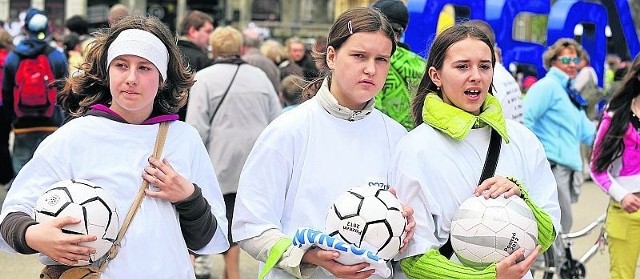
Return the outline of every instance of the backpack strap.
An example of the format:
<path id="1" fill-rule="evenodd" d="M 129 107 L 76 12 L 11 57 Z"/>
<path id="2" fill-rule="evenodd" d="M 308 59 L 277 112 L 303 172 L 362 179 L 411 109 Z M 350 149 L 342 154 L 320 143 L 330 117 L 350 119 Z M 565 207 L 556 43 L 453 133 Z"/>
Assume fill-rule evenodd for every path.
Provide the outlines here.
<path id="1" fill-rule="evenodd" d="M 485 163 L 483 167 L 482 173 L 478 185 L 479 185 L 485 180 L 493 176 L 495 172 L 497 165 L 498 158 L 500 153 L 501 145 L 502 140 L 498 132 L 494 128 L 491 131 L 491 137 L 486 157 Z M 447 241 L 443 246 L 439 248 L 439 252 L 448 259 L 450 259 L 454 253 L 451 242 L 450 236 Z"/>

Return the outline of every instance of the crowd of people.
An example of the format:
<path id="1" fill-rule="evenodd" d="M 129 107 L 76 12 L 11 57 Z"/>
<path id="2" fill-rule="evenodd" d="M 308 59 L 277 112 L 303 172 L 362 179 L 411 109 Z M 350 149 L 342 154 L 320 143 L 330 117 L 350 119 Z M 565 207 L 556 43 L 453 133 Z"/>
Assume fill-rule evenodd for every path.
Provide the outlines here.
<path id="1" fill-rule="evenodd" d="M 400 253 L 389 264 L 395 278 L 531 278 L 530 270 L 540 255 L 555 244 L 559 234 L 572 231 L 572 204 L 578 201 L 584 180 L 591 179 L 611 197 L 606 222 L 612 278 L 634 278 L 640 250 L 640 91 L 640 55 L 631 63 L 610 54 L 602 83 L 591 65 L 589 53 L 574 38 L 562 38 L 550 44 L 541 58 L 547 74 L 511 71 L 502 62 L 500 47 L 491 25 L 479 19 L 456 24 L 437 34 L 424 58 L 401 41 L 410 20 L 406 5 L 401 0 L 378 0 L 368 7 L 351 8 L 339 15 L 327 33 L 310 46 L 298 36 L 279 41 L 255 30 L 216 25 L 211 16 L 198 10 L 189 11 L 178 25 L 177 37 L 158 18 L 132 13 L 121 3 L 109 10 L 108 25 L 93 34 L 82 15 L 67 18 L 65 35 L 53 40 L 46 13 L 35 8 L 27 9 L 20 39 L 0 28 L 0 107 L 0 181 L 9 191 L 0 213 L 0 250 L 41 255 L 45 278 L 54 278 L 96 251 L 81 244 L 95 240 L 95 236 L 66 234 L 62 227 L 80 222 L 68 216 L 39 224 L 32 218 L 36 200 L 48 186 L 65 179 L 87 179 L 102 186 L 114 198 L 119 214 L 128 212 L 141 182 L 152 183 L 127 230 L 117 255 L 99 263 L 102 278 L 146 277 L 211 278 L 211 253 L 224 255 L 223 279 L 240 279 L 239 253 L 241 249 L 260 262 L 261 278 L 366 278 L 378 276 L 366 261 L 349 266 L 336 261 L 341 254 L 316 247 L 306 249 L 292 245 L 293 234 L 301 227 L 324 229 L 326 209 L 343 192 L 358 185 L 375 185 L 393 192 L 403 204 L 402 211 L 408 222 Z M 522 198 L 534 214 L 538 230 L 537 247 L 526 259 L 522 249 L 483 269 L 470 268 L 446 252 L 452 219 L 461 202 L 472 196 Z M 168 125 L 163 158 L 151 157 L 157 135 Z M 36 82 L 23 77 L 35 71 L 44 76 L 40 92 Z M 491 155 L 498 159 L 493 172 L 486 174 L 483 166 Z M 134 263 L 145 262 L 145 269 Z"/>

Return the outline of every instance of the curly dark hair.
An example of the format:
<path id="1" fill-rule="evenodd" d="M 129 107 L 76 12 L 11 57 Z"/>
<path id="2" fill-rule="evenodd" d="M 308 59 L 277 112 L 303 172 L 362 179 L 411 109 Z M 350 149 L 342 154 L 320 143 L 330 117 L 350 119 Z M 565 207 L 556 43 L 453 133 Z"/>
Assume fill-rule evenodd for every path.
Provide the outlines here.
<path id="1" fill-rule="evenodd" d="M 86 113 L 92 105 L 97 104 L 110 105 L 112 98 L 109 86 L 109 81 L 107 58 L 108 48 L 121 32 L 128 29 L 138 29 L 150 32 L 163 42 L 169 53 L 167 80 L 163 81 L 154 102 L 154 114 L 170 114 L 175 113 L 186 104 L 188 91 L 194 82 L 193 74 L 189 71 L 184 63 L 175 38 L 165 24 L 155 17 L 134 14 L 123 18 L 110 28 L 103 29 L 96 33 L 96 39 L 90 46 L 85 63 L 81 67 L 79 72 L 71 73 L 58 97 L 58 101 L 64 110 L 74 117 L 80 116 Z"/>

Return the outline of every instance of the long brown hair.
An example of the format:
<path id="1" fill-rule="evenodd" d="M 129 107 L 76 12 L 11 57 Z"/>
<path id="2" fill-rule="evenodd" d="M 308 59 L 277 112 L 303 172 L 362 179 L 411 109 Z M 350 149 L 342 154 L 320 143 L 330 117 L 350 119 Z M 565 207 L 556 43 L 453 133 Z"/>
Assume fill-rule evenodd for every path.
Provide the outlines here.
<path id="1" fill-rule="evenodd" d="M 607 170 L 611 163 L 621 156 L 624 151 L 624 144 L 623 140 L 629 124 L 631 115 L 631 104 L 633 99 L 640 95 L 640 82 L 638 78 L 640 74 L 640 54 L 635 57 L 631 67 L 623 79 L 619 88 L 614 92 L 607 109 L 607 113 L 612 113 L 611 125 L 596 147 L 592 155 L 592 162 L 596 171 L 602 172 Z"/>
<path id="2" fill-rule="evenodd" d="M 491 42 L 484 32 L 477 27 L 463 24 L 464 25 L 455 25 L 445 30 L 435 38 L 430 49 L 427 61 L 425 73 L 418 88 L 417 93 L 412 102 L 412 111 L 414 118 L 414 127 L 419 126 L 423 121 L 422 112 L 425 99 L 428 93 L 435 92 L 442 98 L 442 93 L 438 89 L 431 79 L 428 70 L 432 67 L 438 70 L 442 69 L 446 54 L 452 45 L 467 38 L 472 38 L 477 39 L 485 43 L 490 48 L 491 54 L 492 67 L 495 66 L 495 51 Z M 491 85 L 488 92 L 492 92 Z"/>
<path id="3" fill-rule="evenodd" d="M 188 71 L 177 46 L 175 38 L 165 24 L 155 17 L 135 14 L 123 18 L 110 28 L 99 31 L 96 35 L 96 39 L 90 46 L 85 63 L 81 67 L 82 73 L 72 73 L 67 79 L 63 89 L 59 94 L 58 101 L 65 111 L 74 116 L 80 116 L 87 112 L 90 106 L 97 104 L 103 104 L 108 106 L 111 102 L 112 97 L 110 92 L 108 78 L 107 52 L 109 47 L 122 31 L 129 29 L 138 29 L 150 32 L 160 39 L 167 48 L 169 56 L 167 78 L 162 84 L 154 101 L 154 114 L 166 114 L 175 113 L 186 104 L 188 91 L 194 82 L 193 74 Z"/>

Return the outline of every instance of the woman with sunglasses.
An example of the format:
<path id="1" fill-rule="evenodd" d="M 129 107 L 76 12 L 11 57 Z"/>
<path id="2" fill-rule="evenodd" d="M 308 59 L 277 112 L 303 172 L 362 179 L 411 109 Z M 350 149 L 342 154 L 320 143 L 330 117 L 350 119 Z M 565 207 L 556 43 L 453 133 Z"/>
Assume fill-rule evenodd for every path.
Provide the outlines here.
<path id="1" fill-rule="evenodd" d="M 523 103 L 524 117 L 524 123 L 538 138 L 542 143 L 557 183 L 558 191 L 558 196 L 561 212 L 561 224 L 563 233 L 569 232 L 572 225 L 571 203 L 576 201 L 582 181 L 583 162 L 580 150 L 580 144 L 592 145 L 595 134 L 595 126 L 587 117 L 585 113 L 586 102 L 573 88 L 573 81 L 577 74 L 580 61 L 579 52 L 581 47 L 574 39 L 562 38 L 549 47 L 543 55 L 544 66 L 548 70 L 547 74 L 532 86 L 527 93 Z"/>

